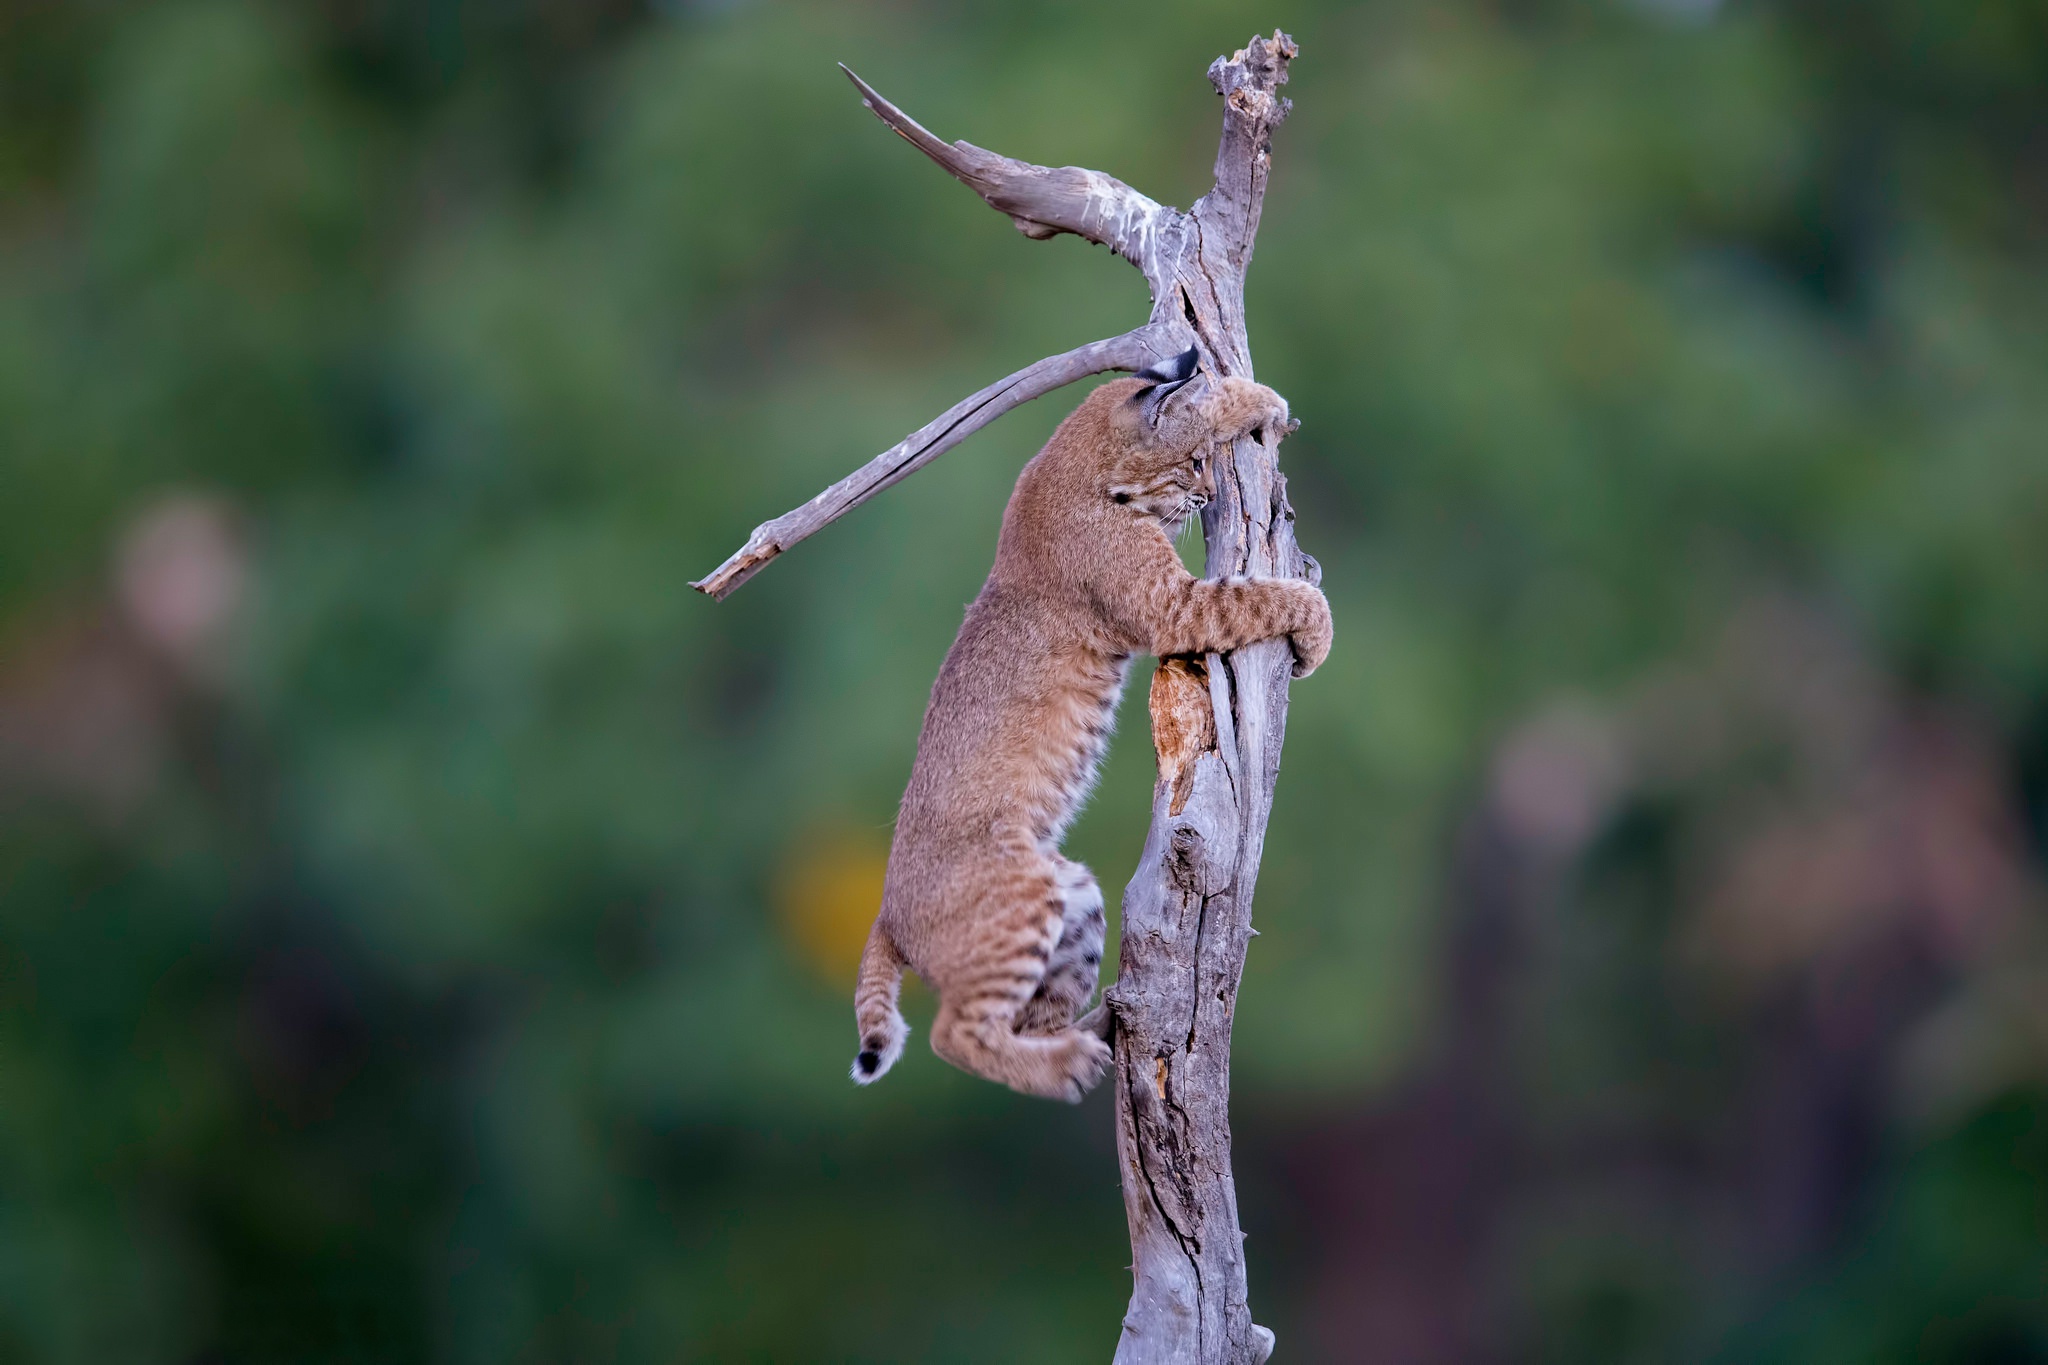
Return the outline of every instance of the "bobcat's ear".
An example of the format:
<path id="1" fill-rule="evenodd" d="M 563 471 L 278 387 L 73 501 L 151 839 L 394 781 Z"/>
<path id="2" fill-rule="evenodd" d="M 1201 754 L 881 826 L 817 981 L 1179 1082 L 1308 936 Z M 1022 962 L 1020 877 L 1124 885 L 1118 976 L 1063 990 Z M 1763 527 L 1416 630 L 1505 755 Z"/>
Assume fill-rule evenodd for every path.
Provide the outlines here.
<path id="1" fill-rule="evenodd" d="M 1199 355 L 1194 346 L 1177 355 L 1163 358 L 1144 370 L 1137 372 L 1136 377 L 1151 384 L 1168 384 L 1176 387 L 1192 378 L 1197 366 Z"/>
<path id="2" fill-rule="evenodd" d="M 1147 424 L 1156 427 L 1166 400 L 1190 381 L 1196 375 L 1199 356 L 1194 346 L 1177 355 L 1163 359 L 1135 375 L 1145 384 L 1132 395 L 1131 401 L 1141 406 Z"/>

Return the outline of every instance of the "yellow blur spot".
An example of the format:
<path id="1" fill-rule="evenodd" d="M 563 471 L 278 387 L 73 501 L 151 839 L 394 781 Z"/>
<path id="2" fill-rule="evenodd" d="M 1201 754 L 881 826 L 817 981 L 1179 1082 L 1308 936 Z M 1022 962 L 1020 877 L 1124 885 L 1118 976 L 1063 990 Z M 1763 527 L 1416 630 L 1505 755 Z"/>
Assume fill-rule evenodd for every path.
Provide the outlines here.
<path id="1" fill-rule="evenodd" d="M 879 841 L 841 833 L 811 837 L 801 840 L 784 855 L 784 871 L 775 885 L 776 908 L 783 936 L 797 956 L 828 981 L 850 988 L 871 925 L 880 906 L 888 848 Z"/>

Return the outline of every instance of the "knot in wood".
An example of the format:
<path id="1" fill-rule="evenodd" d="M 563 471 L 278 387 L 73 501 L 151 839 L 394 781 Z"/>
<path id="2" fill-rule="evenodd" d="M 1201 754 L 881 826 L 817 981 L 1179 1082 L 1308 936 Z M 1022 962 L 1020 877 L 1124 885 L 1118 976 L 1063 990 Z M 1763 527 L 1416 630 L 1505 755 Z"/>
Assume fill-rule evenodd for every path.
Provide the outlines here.
<path id="1" fill-rule="evenodd" d="M 1189 824 L 1177 824 L 1170 837 L 1166 865 L 1172 880 L 1183 891 L 1192 894 L 1201 894 L 1202 874 L 1207 863 L 1205 838 L 1199 830 Z"/>

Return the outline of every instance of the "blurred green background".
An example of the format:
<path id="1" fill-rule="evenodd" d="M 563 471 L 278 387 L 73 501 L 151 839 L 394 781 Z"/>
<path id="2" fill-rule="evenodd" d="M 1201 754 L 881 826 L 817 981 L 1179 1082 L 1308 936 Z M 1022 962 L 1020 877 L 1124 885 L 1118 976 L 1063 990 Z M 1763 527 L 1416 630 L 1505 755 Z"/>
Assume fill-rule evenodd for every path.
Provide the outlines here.
<path id="1" fill-rule="evenodd" d="M 1254 1308 L 1290 1360 L 1441 1362 L 2048 1362 L 2048 7 L 2039 0 L 1398 0 L 1149 6 L 594 0 L 75 3 L 0 1 L 0 1360 L 28 1362 L 1070 1361 L 1108 1358 L 1129 1283 L 1106 1090 L 1075 1110 L 1017 1098 L 912 1051 L 882 1087 L 849 1086 L 851 970 L 932 674 L 987 565 L 1010 480 L 1082 389 L 1023 409 L 713 605 L 684 586 L 778 514 L 995 376 L 1143 317 L 1141 279 L 1074 237 L 1033 244 L 875 123 L 832 65 L 843 59 L 934 130 L 1042 163 L 1093 165 L 1183 207 L 1205 189 L 1219 118 L 1206 63 L 1277 24 L 1301 42 L 1249 299 L 1258 368 L 1306 421 L 1283 460 L 1340 626 L 1330 664 L 1298 689 L 1238 1026 L 1234 1109 Z M 1072 849 L 1121 886 L 1141 842 L 1152 763 L 1139 700 Z"/>

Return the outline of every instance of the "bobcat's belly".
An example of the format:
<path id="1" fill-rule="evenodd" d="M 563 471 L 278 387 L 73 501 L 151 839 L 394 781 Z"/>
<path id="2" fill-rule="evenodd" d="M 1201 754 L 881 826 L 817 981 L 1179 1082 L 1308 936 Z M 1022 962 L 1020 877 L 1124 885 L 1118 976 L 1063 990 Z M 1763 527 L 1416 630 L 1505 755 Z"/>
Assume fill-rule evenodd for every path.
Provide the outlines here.
<path id="1" fill-rule="evenodd" d="M 940 862 L 965 856 L 989 839 L 1023 836 L 1051 853 L 1089 794 L 1109 737 L 1130 658 L 1094 649 L 1083 634 L 1051 624 L 1033 602 L 1013 600 L 991 587 L 973 604 L 937 679 L 899 818 L 895 853 L 914 847 L 931 849 Z M 903 883 L 907 893 L 913 880 L 935 889 L 948 878 L 935 865 Z"/>
<path id="2" fill-rule="evenodd" d="M 1086 661 L 1068 686 L 1057 689 L 1046 709 L 1036 746 L 1047 798 L 1034 820 L 1040 839 L 1055 847 L 1092 792 L 1114 726 L 1115 712 L 1129 664 L 1128 657 L 1097 656 Z"/>

